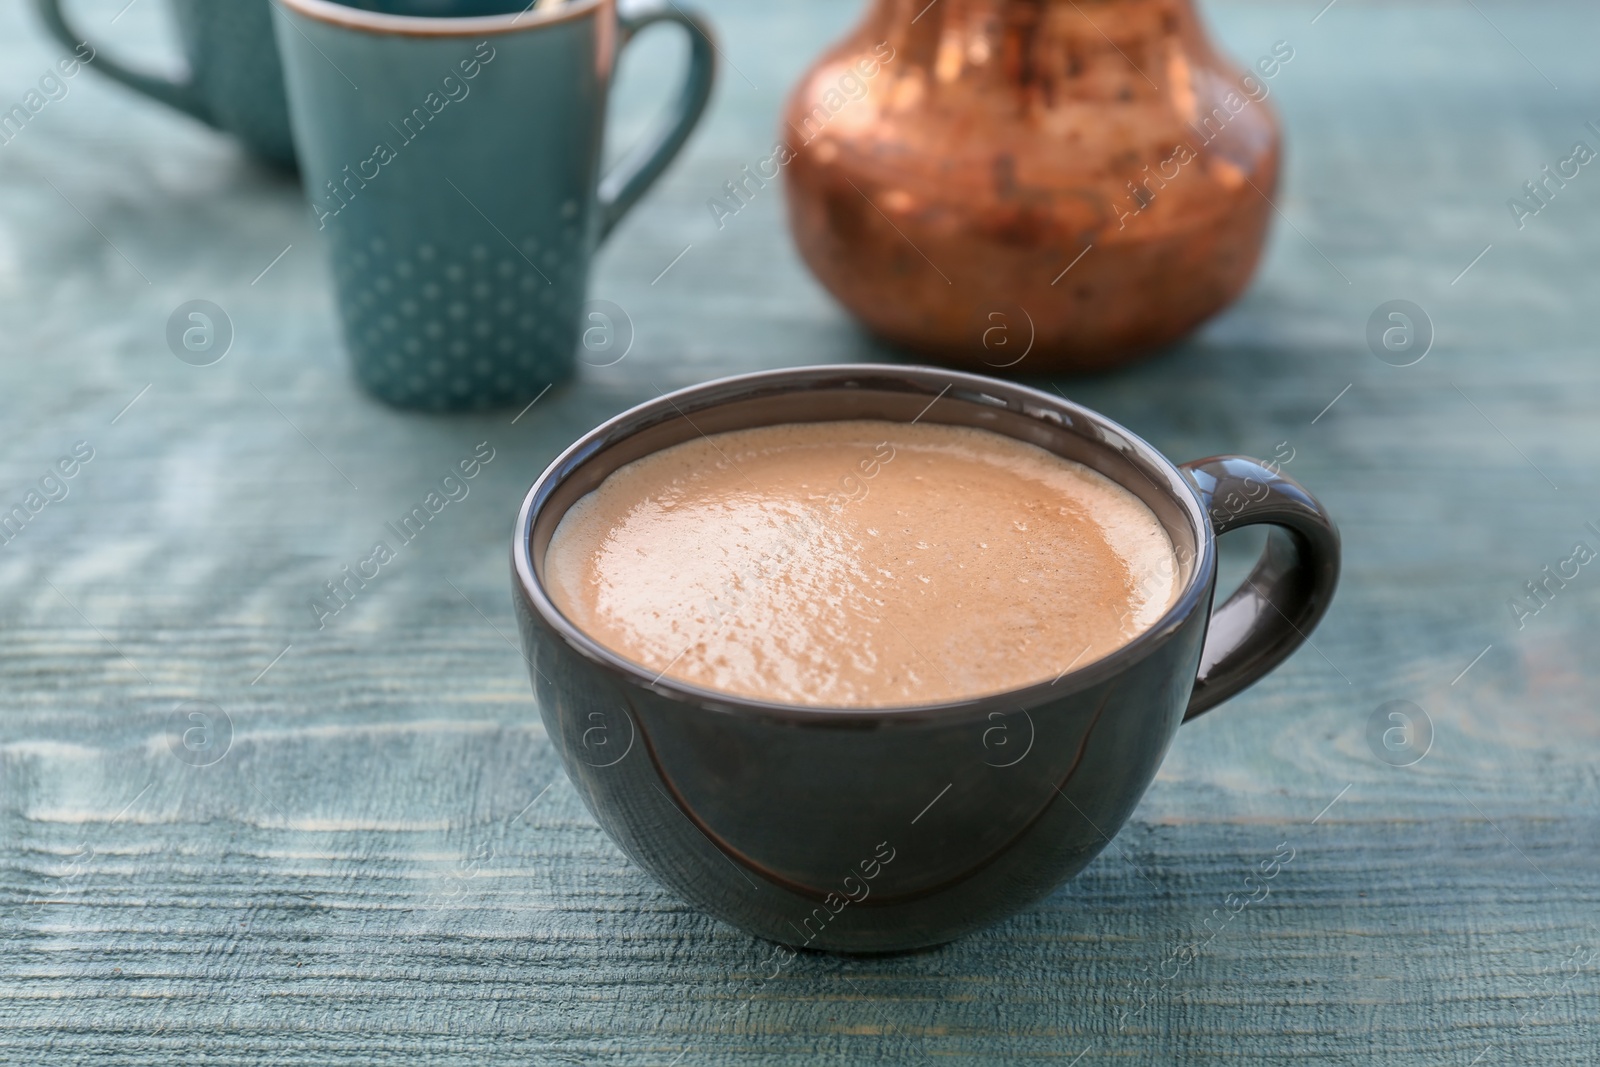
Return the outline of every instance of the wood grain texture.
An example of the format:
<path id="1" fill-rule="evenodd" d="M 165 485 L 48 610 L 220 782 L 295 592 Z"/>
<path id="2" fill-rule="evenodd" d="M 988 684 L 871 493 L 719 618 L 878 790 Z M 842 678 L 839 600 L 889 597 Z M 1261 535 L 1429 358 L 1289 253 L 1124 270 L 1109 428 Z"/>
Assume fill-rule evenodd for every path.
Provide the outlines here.
<path id="1" fill-rule="evenodd" d="M 1600 120 L 1593 15 L 1584 4 L 1359 4 L 1211 4 L 1221 42 L 1246 61 L 1287 39 L 1297 54 L 1271 86 L 1288 130 L 1286 180 L 1266 264 L 1244 301 L 1168 356 L 1118 375 L 1050 383 L 1123 422 L 1175 457 L 1294 448 L 1288 471 L 1319 493 L 1342 522 L 1348 561 L 1339 600 L 1309 647 L 1251 692 L 1183 730 L 1136 818 L 1097 862 L 1035 910 L 938 951 L 875 960 L 803 955 L 774 974 L 770 948 L 680 905 L 624 859 L 583 810 L 543 732 L 513 637 L 505 549 L 520 494 L 558 449 L 599 420 L 660 390 L 746 369 L 879 356 L 805 274 L 787 241 L 775 186 L 719 228 L 705 203 L 740 167 L 768 156 L 782 92 L 852 16 L 852 2 L 709 3 L 727 62 L 710 118 L 678 165 L 602 254 L 592 292 L 627 309 L 638 335 L 628 359 L 553 391 L 522 417 L 414 417 L 369 402 L 347 378 L 316 234 L 295 186 L 253 168 L 220 139 L 83 73 L 0 152 L 0 503 L 10 506 L 80 439 L 96 454 L 0 556 L 0 1063 L 73 1064 L 1055 1062 L 1065 1064 L 1592 1064 L 1600 1060 L 1600 721 L 1595 712 L 1600 576 L 1585 569 L 1520 629 L 1505 603 L 1600 521 L 1600 372 L 1587 311 L 1600 304 L 1600 174 L 1588 167 L 1519 231 L 1504 202 Z M 348 608 L 319 630 L 306 603 L 481 440 L 497 451 L 482 475 Z M 238 334 L 224 361 L 195 369 L 170 356 L 162 332 L 174 307 L 199 296 L 224 306 Z M 1438 332 L 1425 361 L 1395 369 L 1366 350 L 1367 316 L 1396 297 L 1424 305 Z M 22 98 L 57 55 L 17 3 L 0 8 L 0 108 Z M 1364 735 L 1374 709 L 1399 698 L 1424 707 L 1435 728 L 1429 755 L 1406 769 L 1379 762 Z M 626 60 L 614 142 L 624 146 L 647 123 L 676 54 L 663 35 Z M 176 707 L 214 702 L 232 725 L 227 755 L 203 768 L 177 760 L 165 740 Z M 86 21 L 124 52 L 155 56 L 165 35 L 158 4 L 86 3 Z M 1284 844 L 1295 851 L 1265 898 L 1222 921 L 1248 872 Z"/>

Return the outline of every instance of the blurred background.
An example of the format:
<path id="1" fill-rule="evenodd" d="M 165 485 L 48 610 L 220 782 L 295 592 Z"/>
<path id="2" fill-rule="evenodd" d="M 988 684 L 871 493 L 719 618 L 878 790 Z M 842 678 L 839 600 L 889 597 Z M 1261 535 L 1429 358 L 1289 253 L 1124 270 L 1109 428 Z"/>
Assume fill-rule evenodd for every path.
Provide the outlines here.
<path id="1" fill-rule="evenodd" d="M 1285 131 L 1285 163 L 1264 261 L 1243 299 L 1171 350 L 1123 371 L 1038 382 L 1110 415 L 1177 460 L 1232 451 L 1279 458 L 1341 521 L 1346 578 L 1315 643 L 1245 696 L 1183 731 L 1133 822 L 1093 866 L 1036 910 L 944 950 L 880 961 L 806 956 L 768 980 L 770 948 L 682 907 L 626 862 L 582 809 L 537 721 L 506 592 L 506 544 L 522 493 L 558 450 L 600 421 L 661 391 L 744 370 L 903 356 L 863 335 L 797 259 L 774 184 L 721 224 L 707 204 L 741 168 L 771 155 L 784 94 L 862 9 L 854 0 L 705 0 L 723 61 L 710 110 L 683 155 L 599 254 L 590 293 L 621 308 L 634 339 L 624 359 L 593 359 L 523 412 L 423 416 L 384 408 L 350 380 L 317 228 L 295 181 L 252 162 L 228 139 L 84 71 L 0 148 L 0 503 L 19 499 L 82 441 L 93 457 L 0 553 L 1 1060 L 139 1062 L 202 1048 L 211 1062 L 317 1062 L 366 1057 L 775 1063 L 812 1057 L 1148 1063 L 1590 1063 L 1595 1053 L 1597 798 L 1594 641 L 1600 586 L 1585 569 L 1543 602 L 1526 592 L 1582 540 L 1600 549 L 1593 308 L 1600 306 L 1600 172 L 1586 164 L 1527 218 L 1507 206 L 1582 141 L 1600 149 L 1600 23 L 1585 3 L 1206 1 L 1201 9 L 1219 47 L 1244 63 L 1286 40 L 1295 58 L 1270 85 Z M 306 604 L 482 441 L 496 458 L 393 569 L 323 628 Z M 155 0 L 85 0 L 73 6 L 107 52 L 147 65 L 178 63 L 166 7 Z M 664 32 L 626 53 L 612 109 L 611 154 L 638 140 L 685 50 Z M 22 99 L 62 53 L 19 0 L 0 5 L 0 109 Z M 1299 850 L 1271 898 L 1243 913 L 1174 972 L 1162 963 L 1280 842 Z M 225 359 L 194 367 L 168 350 L 168 317 L 196 298 L 223 308 L 234 331 Z M 161 731 L 188 700 L 216 709 L 226 757 L 201 769 L 170 758 Z M 1394 299 L 1423 310 L 1433 343 L 1407 366 L 1368 345 L 1368 320 Z M 1429 743 L 1407 764 L 1370 744 L 1372 718 L 1394 700 L 1421 711 Z M 1260 545 L 1241 534 L 1226 547 L 1233 581 Z"/>

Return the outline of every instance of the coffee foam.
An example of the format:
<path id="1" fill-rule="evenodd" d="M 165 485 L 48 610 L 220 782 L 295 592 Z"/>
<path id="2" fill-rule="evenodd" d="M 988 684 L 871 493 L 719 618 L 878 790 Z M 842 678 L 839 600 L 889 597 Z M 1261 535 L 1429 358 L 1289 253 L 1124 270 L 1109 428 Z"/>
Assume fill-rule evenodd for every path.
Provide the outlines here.
<path id="1" fill-rule="evenodd" d="M 861 420 L 772 426 L 697 438 L 627 464 L 574 504 L 560 521 L 545 557 L 544 579 L 557 608 L 596 641 L 651 673 L 737 695 L 808 706 L 875 707 L 946 702 L 1043 683 L 1119 649 L 1161 617 L 1176 596 L 1180 569 L 1171 543 L 1152 511 L 1132 493 L 1087 467 L 1009 437 L 968 427 Z"/>

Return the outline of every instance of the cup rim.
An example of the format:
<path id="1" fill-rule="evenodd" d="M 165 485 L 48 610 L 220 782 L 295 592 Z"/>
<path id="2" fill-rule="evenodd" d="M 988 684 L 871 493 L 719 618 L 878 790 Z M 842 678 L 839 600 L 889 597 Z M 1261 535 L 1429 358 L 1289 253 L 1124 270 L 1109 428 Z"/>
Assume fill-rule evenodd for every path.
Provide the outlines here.
<path id="1" fill-rule="evenodd" d="M 520 595 L 541 622 L 572 650 L 628 685 L 707 710 L 792 722 L 880 719 L 908 720 L 980 717 L 992 711 L 1015 714 L 1093 688 L 1157 651 L 1181 629 L 1209 594 L 1215 571 L 1215 534 L 1196 488 L 1172 460 L 1115 421 L 1075 402 L 1014 382 L 930 366 L 863 363 L 814 365 L 727 376 L 665 393 L 621 412 L 582 435 L 551 462 L 526 492 L 513 533 L 512 565 Z M 532 559 L 532 531 L 546 497 L 582 463 L 629 436 L 657 423 L 654 418 L 672 411 L 683 417 L 700 408 L 685 405 L 700 397 L 752 387 L 813 383 L 818 379 L 837 379 L 841 388 L 852 378 L 912 380 L 936 401 L 944 389 L 961 386 L 992 398 L 996 393 L 1086 422 L 1123 439 L 1133 457 L 1166 477 L 1165 489 L 1190 520 L 1197 548 L 1188 578 L 1165 613 L 1130 641 L 1104 657 L 1055 678 L 1004 691 L 937 703 L 842 707 L 793 704 L 744 696 L 652 674 L 645 667 L 603 646 L 560 612 L 539 580 Z M 631 431 L 614 438 L 610 435 L 633 424 Z M 706 407 L 737 401 L 732 395 Z"/>
<path id="2" fill-rule="evenodd" d="M 543 27 L 583 17 L 614 0 L 569 0 L 553 11 L 535 12 L 529 7 L 517 12 L 494 15 L 458 17 L 389 14 L 351 7 L 333 0 L 275 0 L 278 4 L 306 18 L 344 28 L 389 35 L 419 37 L 456 37 L 500 34 Z"/>

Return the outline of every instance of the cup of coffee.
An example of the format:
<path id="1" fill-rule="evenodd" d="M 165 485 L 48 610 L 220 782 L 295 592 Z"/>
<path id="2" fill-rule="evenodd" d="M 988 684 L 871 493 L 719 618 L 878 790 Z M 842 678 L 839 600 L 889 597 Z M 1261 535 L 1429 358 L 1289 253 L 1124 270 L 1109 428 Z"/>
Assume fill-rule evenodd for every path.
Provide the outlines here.
<path id="1" fill-rule="evenodd" d="M 340 316 L 357 379 L 371 394 L 398 406 L 441 411 L 524 404 L 574 369 L 592 253 L 680 150 L 710 97 L 715 54 L 707 24 L 666 0 L 648 0 L 619 12 L 613 0 L 573 0 L 550 7 L 521 0 L 476 0 L 468 16 L 428 17 L 426 0 L 368 0 L 359 7 L 327 0 L 278 0 L 276 25 L 307 196 L 331 252 Z M 600 168 L 608 91 L 620 50 L 644 28 L 662 21 L 684 29 L 691 47 L 687 71 L 660 126 L 606 174 Z"/>
<path id="2" fill-rule="evenodd" d="M 764 372 L 699 385 L 643 404 L 594 429 L 556 459 L 526 494 L 512 544 L 513 589 L 524 649 L 545 726 L 590 811 L 627 854 L 683 899 L 750 933 L 790 945 L 849 952 L 899 951 L 942 943 L 1029 906 L 1078 872 L 1107 845 L 1145 793 L 1179 725 L 1254 683 L 1298 648 L 1328 608 L 1341 566 L 1338 531 L 1321 504 L 1274 466 L 1235 455 L 1176 465 L 1124 428 L 1072 402 L 1015 384 L 933 368 L 851 365 Z M 1266 549 L 1245 583 L 1213 612 L 1217 534 L 1255 523 L 1271 527 Z"/>
<path id="3" fill-rule="evenodd" d="M 293 167 L 294 156 L 285 91 L 271 25 L 270 0 L 169 0 L 189 69 L 188 77 L 179 80 L 138 72 L 111 59 L 95 42 L 91 67 L 141 93 L 237 137 L 253 154 L 277 166 Z M 48 31 L 69 49 L 77 49 L 87 38 L 67 20 L 59 0 L 36 0 L 36 7 Z"/>

